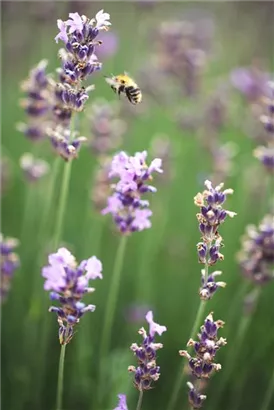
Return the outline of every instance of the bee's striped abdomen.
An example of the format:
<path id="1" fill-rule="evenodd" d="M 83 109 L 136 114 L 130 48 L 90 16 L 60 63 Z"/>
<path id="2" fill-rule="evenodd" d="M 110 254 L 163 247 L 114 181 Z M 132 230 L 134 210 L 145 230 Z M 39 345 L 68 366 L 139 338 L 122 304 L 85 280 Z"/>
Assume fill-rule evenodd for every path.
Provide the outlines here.
<path id="1" fill-rule="evenodd" d="M 128 86 L 130 87 L 126 87 L 126 94 L 129 101 L 133 104 L 137 104 L 141 102 L 142 100 L 142 94 L 140 88 L 138 87 Z"/>

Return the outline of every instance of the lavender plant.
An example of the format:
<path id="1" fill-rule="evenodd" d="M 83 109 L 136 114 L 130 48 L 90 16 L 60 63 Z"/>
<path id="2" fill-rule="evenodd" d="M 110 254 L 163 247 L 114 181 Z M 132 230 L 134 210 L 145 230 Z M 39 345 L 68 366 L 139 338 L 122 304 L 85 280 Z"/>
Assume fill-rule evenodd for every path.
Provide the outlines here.
<path id="1" fill-rule="evenodd" d="M 103 374 L 103 360 L 108 352 L 111 332 L 112 332 L 113 321 L 118 293 L 121 273 L 127 237 L 134 232 L 143 230 L 151 227 L 150 217 L 153 213 L 149 208 L 149 201 L 141 199 L 144 194 L 150 192 L 156 192 L 156 188 L 146 183 L 152 179 L 152 175 L 155 171 L 160 173 L 164 172 L 161 168 L 161 159 L 157 158 L 153 160 L 149 166 L 145 162 L 147 155 L 147 151 L 138 152 L 133 156 L 128 155 L 123 151 L 113 156 L 109 176 L 111 178 L 119 178 L 118 182 L 112 185 L 114 192 L 108 199 L 108 203 L 106 208 L 102 210 L 102 214 L 110 213 L 122 237 L 118 249 L 115 261 L 109 296 L 108 297 L 102 334 L 101 350 L 100 354 L 101 360 L 100 379 L 102 382 Z"/>
<path id="2" fill-rule="evenodd" d="M 222 190 L 223 186 L 222 182 L 215 188 L 209 180 L 205 181 L 206 190 L 196 195 L 193 203 L 201 209 L 197 216 L 202 241 L 197 244 L 198 261 L 204 265 L 201 274 L 201 285 L 199 293 L 201 301 L 195 321 L 192 330 L 188 346 L 194 346 L 196 354 L 196 358 L 192 358 L 187 351 L 180 351 L 180 355 L 184 356 L 188 359 L 190 368 L 193 375 L 198 379 L 202 377 L 207 379 L 214 370 L 220 370 L 220 365 L 214 363 L 215 354 L 220 347 L 226 344 L 225 338 L 217 339 L 217 329 L 225 324 L 221 321 L 214 322 L 212 314 L 207 317 L 201 329 L 201 333 L 198 334 L 199 342 L 193 340 L 198 328 L 206 306 L 206 301 L 212 298 L 219 288 L 225 287 L 225 282 L 215 280 L 222 273 L 219 271 L 209 272 L 209 268 L 225 258 L 220 250 L 223 245 L 223 240 L 219 232 L 220 227 L 228 217 L 234 217 L 236 213 L 223 208 L 227 196 L 233 193 L 233 189 L 228 189 Z M 190 389 L 189 394 L 189 402 L 192 408 L 200 408 L 206 396 L 200 394 L 198 388 L 188 384 Z M 184 373 L 180 371 L 173 390 L 169 404 L 169 410 L 173 409 L 177 400 L 180 387 L 184 377 Z"/>
<path id="3" fill-rule="evenodd" d="M 232 373 L 247 330 L 249 326 L 261 292 L 262 285 L 269 283 L 273 279 L 274 247 L 274 218 L 271 212 L 266 214 L 257 228 L 255 225 L 250 225 L 246 228 L 246 232 L 242 239 L 242 247 L 238 255 L 238 259 L 239 265 L 244 277 L 251 281 L 256 286 L 244 298 L 244 314 L 240 322 L 235 339 L 235 345 L 238 347 L 230 357 L 227 366 L 227 370 L 218 391 L 216 399 L 217 404 L 223 392 L 227 381 Z M 264 167 L 269 178 L 267 182 L 270 188 L 271 195 L 273 191 L 273 178 L 272 178 L 274 159 L 274 155 L 272 148 L 274 141 L 274 110 L 273 106 L 274 96 L 274 86 L 272 82 L 268 83 L 270 89 L 266 89 L 266 77 L 264 76 L 261 80 L 259 91 L 265 93 L 269 96 L 262 98 L 267 107 L 268 115 L 262 115 L 261 120 L 268 134 L 268 142 L 266 146 L 262 146 L 255 149 L 254 154 L 260 161 Z M 240 399 L 237 394 L 234 398 L 233 409 L 240 405 Z M 272 395 L 268 394 L 268 399 L 265 399 L 264 410 L 266 410 Z M 263 206 L 268 201 L 267 196 L 263 201 Z M 268 390 L 273 389 L 274 383 L 271 380 L 272 386 Z M 242 289 L 246 290 L 245 282 Z M 258 88 L 255 92 L 259 93 Z"/>
<path id="4" fill-rule="evenodd" d="M 61 350 L 59 367 L 57 399 L 56 408 L 62 409 L 63 377 L 65 353 L 66 346 L 71 340 L 74 334 L 75 325 L 79 323 L 80 319 L 86 312 L 95 310 L 95 305 L 85 305 L 82 301 L 83 296 L 87 293 L 95 292 L 94 288 L 89 287 L 89 281 L 98 278 L 102 279 L 102 263 L 94 256 L 77 264 L 74 256 L 65 248 L 59 248 L 57 252 L 48 256 L 49 265 L 42 269 L 42 275 L 45 279 L 44 290 L 51 291 L 50 296 L 51 300 L 59 302 L 60 307 L 52 306 L 48 310 L 57 314 L 57 319 L 59 326 L 59 341 L 62 346 Z"/>
<path id="5" fill-rule="evenodd" d="M 20 265 L 20 261 L 19 256 L 14 252 L 19 243 L 17 239 L 9 237 L 4 238 L 3 234 L 0 232 L 0 260 L 1 272 L 0 293 L 1 303 L 6 300 L 11 286 L 11 282 L 15 271 Z"/>
<path id="6" fill-rule="evenodd" d="M 152 383 L 158 380 L 160 376 L 160 368 L 156 362 L 156 358 L 157 350 L 161 349 L 164 345 L 155 342 L 155 337 L 156 333 L 160 336 L 167 330 L 166 326 L 158 325 L 153 319 L 153 312 L 149 311 L 146 315 L 146 319 L 149 325 L 149 331 L 148 335 L 146 331 L 143 327 L 137 332 L 144 338 L 140 347 L 137 343 L 133 343 L 130 348 L 138 360 L 138 367 L 132 366 L 132 365 L 128 367 L 129 372 L 134 373 L 134 379 L 133 383 L 135 387 L 139 392 L 139 396 L 136 410 L 140 410 L 142 405 L 143 395 L 144 391 L 152 389 Z"/>

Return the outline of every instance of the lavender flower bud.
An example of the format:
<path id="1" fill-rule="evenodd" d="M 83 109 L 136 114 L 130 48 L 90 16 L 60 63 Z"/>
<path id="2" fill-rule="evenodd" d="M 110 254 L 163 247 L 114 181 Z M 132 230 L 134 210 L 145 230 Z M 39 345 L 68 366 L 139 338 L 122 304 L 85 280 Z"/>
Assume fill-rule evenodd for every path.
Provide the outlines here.
<path id="1" fill-rule="evenodd" d="M 187 382 L 187 385 L 189 388 L 190 389 L 188 395 L 189 402 L 191 406 L 193 409 L 197 409 L 202 408 L 203 403 L 206 398 L 206 396 L 199 393 L 197 389 L 195 389 L 195 388 L 191 382 Z"/>
<path id="2" fill-rule="evenodd" d="M 44 290 L 51 291 L 50 298 L 60 303 L 60 307 L 51 306 L 48 311 L 56 313 L 59 326 L 59 338 L 60 344 L 65 344 L 69 343 L 74 333 L 74 327 L 80 320 L 84 313 L 89 311 L 93 312 L 95 309 L 95 305 L 85 305 L 81 300 L 86 293 L 94 292 L 94 288 L 88 288 L 89 281 L 98 278 L 102 279 L 102 263 L 95 256 L 83 261 L 78 265 L 73 255 L 65 248 L 60 248 L 56 253 L 50 254 L 48 260 L 50 264 L 42 269 L 42 275 L 45 279 Z"/>
<path id="3" fill-rule="evenodd" d="M 1 232 L 0 235 L 0 243 L 1 251 L 0 255 L 1 277 L 1 284 L 0 288 L 1 292 L 1 302 L 5 301 L 9 290 L 11 286 L 11 282 L 14 272 L 20 265 L 20 261 L 18 255 L 14 252 L 19 243 L 17 239 L 13 238 L 4 238 Z"/>
<path id="4" fill-rule="evenodd" d="M 128 371 L 134 373 L 134 386 L 140 391 L 151 389 L 151 384 L 159 379 L 160 375 L 160 367 L 156 363 L 156 351 L 164 346 L 159 343 L 155 343 L 154 339 L 156 333 L 161 336 L 163 332 L 167 331 L 167 328 L 158 324 L 153 321 L 153 315 L 152 311 L 149 311 L 146 316 L 146 319 L 149 325 L 149 333 L 148 336 L 144 328 L 141 328 L 138 333 L 143 336 L 143 340 L 140 346 L 135 343 L 131 345 L 131 349 L 134 353 L 137 358 L 138 362 L 138 367 L 129 366 Z"/>

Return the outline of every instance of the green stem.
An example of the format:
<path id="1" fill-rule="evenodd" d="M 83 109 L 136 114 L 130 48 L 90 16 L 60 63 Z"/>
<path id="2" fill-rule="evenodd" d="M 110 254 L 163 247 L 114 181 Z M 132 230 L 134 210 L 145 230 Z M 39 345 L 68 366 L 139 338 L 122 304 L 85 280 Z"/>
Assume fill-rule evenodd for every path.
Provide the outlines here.
<path id="1" fill-rule="evenodd" d="M 100 388 L 104 388 L 103 383 L 103 374 L 104 360 L 107 355 L 109 350 L 110 340 L 112 330 L 115 311 L 115 307 L 116 307 L 122 270 L 127 238 L 126 236 L 122 236 L 119 244 L 114 264 L 113 272 L 106 308 L 104 319 L 102 335 L 101 341 L 100 358 L 100 363 L 99 384 Z"/>
<path id="2" fill-rule="evenodd" d="M 172 410 L 174 407 L 178 398 L 179 391 L 182 384 L 186 375 L 184 371 L 184 366 L 183 364 L 183 368 L 179 370 L 171 397 L 167 407 L 168 410 Z M 199 306 L 194 324 L 192 328 L 190 338 L 194 338 L 198 331 L 202 318 L 203 318 L 206 304 L 206 301 L 201 300 Z M 208 274 L 208 266 L 206 270 Z"/>
<path id="3" fill-rule="evenodd" d="M 60 197 L 58 210 L 57 217 L 56 228 L 53 243 L 53 248 L 55 249 L 58 245 L 60 241 L 62 235 L 63 225 L 65 213 L 65 207 L 67 199 L 68 193 L 69 183 L 71 171 L 72 161 L 67 161 L 69 162 L 65 163 L 63 174 L 62 184 Z"/>
<path id="4" fill-rule="evenodd" d="M 143 397 L 143 390 L 141 390 L 139 394 L 138 402 L 137 405 L 136 410 L 141 410 L 142 403 Z"/>
<path id="5" fill-rule="evenodd" d="M 264 398 L 262 406 L 260 410 L 268 410 L 273 393 L 274 387 L 274 368 L 273 371 L 272 376 L 271 378 L 265 395 Z"/>
<path id="6" fill-rule="evenodd" d="M 57 391 L 56 410 L 62 410 L 62 399 L 63 395 L 64 375 L 64 364 L 65 356 L 66 344 L 65 344 L 61 346 L 60 356 L 59 363 L 58 378 Z"/>
<path id="7" fill-rule="evenodd" d="M 221 380 L 221 384 L 218 389 L 218 393 L 215 398 L 214 402 L 215 406 L 211 409 L 218 408 L 220 399 L 223 395 L 225 387 L 226 387 L 231 375 L 235 368 L 235 365 L 239 356 L 244 338 L 247 331 L 253 318 L 253 314 L 249 314 L 242 317 L 236 336 L 234 339 L 233 345 L 231 349 L 230 354 L 227 355 L 228 359 L 224 366 L 225 371 Z M 254 303 L 257 303 L 259 297 L 260 291 L 259 293 L 259 289 L 254 300 Z"/>

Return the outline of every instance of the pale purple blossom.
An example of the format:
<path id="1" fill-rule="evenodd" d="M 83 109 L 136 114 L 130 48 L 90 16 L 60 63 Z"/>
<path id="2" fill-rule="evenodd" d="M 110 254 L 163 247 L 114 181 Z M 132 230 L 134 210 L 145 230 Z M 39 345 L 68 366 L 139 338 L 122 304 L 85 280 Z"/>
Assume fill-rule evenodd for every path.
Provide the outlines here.
<path id="1" fill-rule="evenodd" d="M 59 302 L 60 307 L 53 306 L 48 310 L 57 314 L 59 326 L 59 336 L 60 344 L 65 344 L 69 343 L 74 333 L 74 327 L 79 321 L 83 314 L 89 311 L 92 312 L 95 310 L 95 306 L 90 304 L 86 305 L 81 300 L 86 293 L 93 293 L 95 289 L 89 286 L 89 281 L 98 278 L 102 279 L 102 262 L 93 256 L 87 260 L 84 260 L 78 265 L 73 255 L 65 248 L 59 248 L 57 252 L 49 255 L 48 259 L 49 265 L 42 268 L 42 275 L 45 279 L 44 288 L 47 291 L 51 291 L 50 296 L 51 300 Z"/>
<path id="2" fill-rule="evenodd" d="M 60 31 L 56 36 L 55 39 L 56 43 L 58 43 L 59 39 L 65 43 L 69 42 L 68 41 L 67 28 L 66 22 L 60 19 L 58 19 L 57 22 L 57 26 Z"/>
<path id="3" fill-rule="evenodd" d="M 146 200 L 142 200 L 142 196 L 146 193 L 151 192 L 156 192 L 156 188 L 146 182 L 152 181 L 152 173 L 157 172 L 162 173 L 162 160 L 159 158 L 154 159 L 149 166 L 146 163 L 147 151 L 137 152 L 134 156 L 130 156 L 123 151 L 121 151 L 113 157 L 112 163 L 110 169 L 109 178 L 119 178 L 116 184 L 113 184 L 114 194 L 109 197 L 107 207 L 102 210 L 102 214 L 111 213 L 121 233 L 128 234 L 135 231 L 140 231 L 151 228 L 151 223 L 149 219 L 153 212 L 148 208 L 150 203 Z"/>
<path id="4" fill-rule="evenodd" d="M 159 336 L 163 335 L 161 334 L 167 330 L 166 326 L 163 326 L 156 323 L 153 319 L 153 312 L 151 311 L 149 311 L 146 316 L 146 319 L 149 325 L 149 333 L 151 337 L 155 337 L 154 336 L 156 332 Z"/>
<path id="5" fill-rule="evenodd" d="M 119 394 L 118 397 L 119 401 L 118 406 L 113 410 L 128 410 L 126 399 L 126 395 L 124 394 Z"/>
<path id="6" fill-rule="evenodd" d="M 83 30 L 83 26 L 84 24 L 80 15 L 76 12 L 77 13 L 69 13 L 69 15 L 70 19 L 69 19 L 65 22 L 68 27 L 69 25 L 69 34 L 71 34 L 75 32 L 76 31 L 81 31 Z"/>

